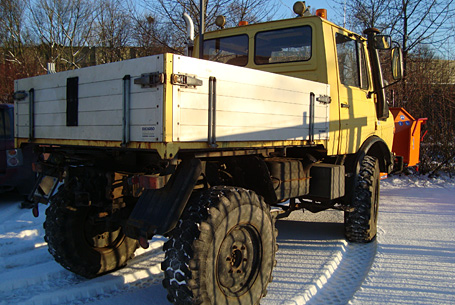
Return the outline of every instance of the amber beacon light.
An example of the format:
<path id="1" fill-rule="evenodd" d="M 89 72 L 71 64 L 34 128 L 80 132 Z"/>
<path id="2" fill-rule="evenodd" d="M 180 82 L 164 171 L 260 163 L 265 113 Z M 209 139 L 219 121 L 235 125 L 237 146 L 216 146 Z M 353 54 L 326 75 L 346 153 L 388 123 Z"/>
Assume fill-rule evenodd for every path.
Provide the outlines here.
<path id="1" fill-rule="evenodd" d="M 316 11 L 316 15 L 324 19 L 327 19 L 327 10 L 325 9 L 319 9 L 317 10 Z"/>

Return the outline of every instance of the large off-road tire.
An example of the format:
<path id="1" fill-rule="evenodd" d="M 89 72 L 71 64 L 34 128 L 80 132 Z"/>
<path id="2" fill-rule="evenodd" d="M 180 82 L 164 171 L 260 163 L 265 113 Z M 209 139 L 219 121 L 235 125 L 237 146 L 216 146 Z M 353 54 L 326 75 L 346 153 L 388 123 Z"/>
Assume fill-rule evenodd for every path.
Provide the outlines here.
<path id="1" fill-rule="evenodd" d="M 346 239 L 352 242 L 358 242 L 363 243 L 372 241 L 375 237 L 377 232 L 378 208 L 379 202 L 379 167 L 377 159 L 374 157 L 366 155 L 361 162 L 359 172 L 356 177 L 352 202 L 350 211 L 346 211 L 344 220 L 345 230 Z"/>
<path id="2" fill-rule="evenodd" d="M 48 244 L 48 250 L 53 256 L 55 260 L 65 268 L 84 277 L 91 278 L 119 268 L 124 266 L 128 260 L 132 258 L 138 246 L 138 242 L 125 236 L 120 225 L 114 225 L 106 226 L 106 221 L 99 217 L 99 212 L 96 207 L 75 207 L 70 201 L 71 196 L 66 195 L 67 191 L 62 188 L 58 192 L 53 198 L 52 202 L 46 211 L 46 220 L 44 224 L 45 232 L 45 240 Z"/>
<path id="3" fill-rule="evenodd" d="M 181 305 L 186 304 L 215 304 L 219 305 L 234 304 L 259 304 L 259 300 L 266 294 L 266 288 L 272 277 L 272 269 L 275 264 L 276 240 L 277 231 L 274 227 L 274 220 L 271 216 L 269 209 L 261 198 L 251 191 L 239 188 L 219 186 L 193 195 L 177 226 L 171 233 L 170 240 L 164 244 L 165 258 L 162 264 L 164 275 L 163 285 L 168 291 L 168 298 L 170 302 Z"/>

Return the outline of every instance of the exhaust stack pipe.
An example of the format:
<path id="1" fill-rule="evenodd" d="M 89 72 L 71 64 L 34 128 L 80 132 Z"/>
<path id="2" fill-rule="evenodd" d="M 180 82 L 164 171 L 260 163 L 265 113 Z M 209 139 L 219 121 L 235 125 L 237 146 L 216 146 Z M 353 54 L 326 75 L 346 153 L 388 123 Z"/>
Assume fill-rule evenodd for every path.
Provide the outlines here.
<path id="1" fill-rule="evenodd" d="M 185 55 L 188 56 L 192 56 L 192 54 L 194 43 L 194 24 L 192 19 L 185 11 L 182 16 L 186 24 L 187 34 L 187 43 L 186 41 L 187 46 L 185 50 Z"/>

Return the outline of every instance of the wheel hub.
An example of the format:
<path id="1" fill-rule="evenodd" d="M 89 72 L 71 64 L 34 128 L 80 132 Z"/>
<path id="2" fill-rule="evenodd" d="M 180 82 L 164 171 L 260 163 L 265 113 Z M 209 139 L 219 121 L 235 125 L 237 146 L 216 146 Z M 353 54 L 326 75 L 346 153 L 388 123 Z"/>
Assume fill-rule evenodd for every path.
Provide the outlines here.
<path id="1" fill-rule="evenodd" d="M 226 262 L 230 263 L 230 268 L 228 272 L 229 273 L 235 273 L 240 274 L 245 273 L 246 262 L 249 260 L 247 258 L 248 254 L 246 248 L 246 246 L 242 244 L 240 248 L 236 245 L 232 245 L 232 251 L 231 256 L 226 257 Z"/>
<path id="2" fill-rule="evenodd" d="M 237 226 L 227 234 L 221 245 L 217 260 L 217 277 L 219 286 L 225 295 L 230 296 L 239 296 L 245 293 L 252 285 L 257 277 L 262 256 L 260 236 L 252 226 Z"/>

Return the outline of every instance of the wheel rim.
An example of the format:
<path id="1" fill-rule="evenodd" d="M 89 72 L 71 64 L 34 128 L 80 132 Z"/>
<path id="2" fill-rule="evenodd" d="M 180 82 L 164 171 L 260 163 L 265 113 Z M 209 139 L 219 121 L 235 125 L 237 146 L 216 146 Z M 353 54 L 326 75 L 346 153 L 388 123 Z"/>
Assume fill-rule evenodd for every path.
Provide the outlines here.
<path id="1" fill-rule="evenodd" d="M 250 225 L 237 225 L 227 234 L 220 247 L 217 258 L 217 266 L 216 273 L 218 285 L 222 292 L 227 296 L 238 297 L 250 290 L 258 275 L 262 259 L 262 245 L 260 236 L 256 229 Z"/>

